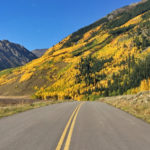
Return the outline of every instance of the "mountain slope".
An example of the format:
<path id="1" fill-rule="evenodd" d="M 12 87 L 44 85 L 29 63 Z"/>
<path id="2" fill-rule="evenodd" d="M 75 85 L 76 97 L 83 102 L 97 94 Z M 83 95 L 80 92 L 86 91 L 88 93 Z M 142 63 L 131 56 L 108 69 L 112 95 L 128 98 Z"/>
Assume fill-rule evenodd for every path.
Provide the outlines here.
<path id="1" fill-rule="evenodd" d="M 30 61 L 38 57 L 36 57 L 36 56 L 20 45 L 13 43 L 10 42 L 6 40 L 2 40 L 4 41 L 0 41 L 0 70 L 6 69 L 7 68 L 11 68 L 19 66 L 24 65 Z"/>
<path id="2" fill-rule="evenodd" d="M 150 73 L 148 68 L 150 67 L 150 55 L 149 57 L 150 49 L 150 33 L 149 29 L 150 25 L 150 0 L 144 1 L 124 7 L 113 12 L 107 16 L 90 25 L 75 32 L 51 48 L 40 58 L 29 63 L 22 67 L 11 70 L 6 70 L 0 73 L 0 94 L 5 95 L 31 95 L 35 93 L 34 95 L 39 98 L 49 99 L 50 98 L 60 99 L 71 98 L 80 100 L 81 99 L 86 99 L 99 96 L 107 96 L 140 92 L 138 91 L 148 90 L 150 86 Z"/>
<path id="3" fill-rule="evenodd" d="M 36 50 L 32 50 L 32 53 L 38 57 L 40 57 L 49 49 L 34 49 Z"/>

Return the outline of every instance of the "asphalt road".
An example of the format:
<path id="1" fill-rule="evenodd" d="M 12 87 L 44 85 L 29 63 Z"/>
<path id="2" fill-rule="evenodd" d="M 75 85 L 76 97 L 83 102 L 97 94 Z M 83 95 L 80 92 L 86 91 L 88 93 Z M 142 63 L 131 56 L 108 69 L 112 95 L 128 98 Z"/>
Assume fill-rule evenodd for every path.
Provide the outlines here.
<path id="1" fill-rule="evenodd" d="M 65 103 L 52 105 L 32 110 L 22 113 L 8 117 L 0 119 L 0 150 L 64 150 L 127 150 L 150 150 L 150 125 L 124 112 L 110 106 L 106 104 L 98 102 L 87 102 L 83 103 L 75 102 L 70 103 Z"/>

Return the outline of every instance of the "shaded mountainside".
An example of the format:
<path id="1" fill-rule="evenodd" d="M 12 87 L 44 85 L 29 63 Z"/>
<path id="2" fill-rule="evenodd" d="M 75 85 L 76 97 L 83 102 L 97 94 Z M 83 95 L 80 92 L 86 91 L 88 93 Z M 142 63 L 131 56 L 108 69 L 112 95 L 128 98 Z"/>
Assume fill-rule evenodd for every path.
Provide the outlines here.
<path id="1" fill-rule="evenodd" d="M 38 57 L 40 57 L 49 49 L 34 49 L 36 50 L 32 50 L 32 53 Z"/>
<path id="2" fill-rule="evenodd" d="M 74 99 L 78 100 L 95 98 L 101 96 L 110 96 L 124 94 L 136 93 L 142 91 L 149 90 L 150 84 L 150 29 L 150 0 L 144 1 L 124 7 L 115 11 L 94 23 L 73 33 L 48 50 L 43 56 L 25 65 L 25 66 L 10 70 L 5 70 L 0 73 L 0 95 L 30 95 L 34 94 L 35 98 L 50 99 L 50 98 L 57 99 Z"/>
<path id="3" fill-rule="evenodd" d="M 11 68 L 19 66 L 24 65 L 32 60 L 37 58 L 34 54 L 30 52 L 22 46 L 18 44 L 13 43 L 6 40 L 2 40 L 1 42 L 0 40 L 0 70 L 6 69 L 7 68 Z"/>

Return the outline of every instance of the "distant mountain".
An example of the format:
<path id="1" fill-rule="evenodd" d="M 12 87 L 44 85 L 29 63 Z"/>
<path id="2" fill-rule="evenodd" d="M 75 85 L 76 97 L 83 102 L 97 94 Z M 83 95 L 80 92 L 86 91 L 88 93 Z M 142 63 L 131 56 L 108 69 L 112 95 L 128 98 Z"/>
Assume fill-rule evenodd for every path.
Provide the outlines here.
<path id="1" fill-rule="evenodd" d="M 38 57 L 41 57 L 48 49 L 36 49 L 32 51 L 30 51 Z"/>
<path id="2" fill-rule="evenodd" d="M 35 55 L 22 46 L 18 44 L 10 42 L 7 40 L 3 40 L 1 41 L 0 42 L 0 70 L 7 69 L 7 68 L 11 68 L 19 66 L 24 65 L 32 60 L 38 58 Z"/>

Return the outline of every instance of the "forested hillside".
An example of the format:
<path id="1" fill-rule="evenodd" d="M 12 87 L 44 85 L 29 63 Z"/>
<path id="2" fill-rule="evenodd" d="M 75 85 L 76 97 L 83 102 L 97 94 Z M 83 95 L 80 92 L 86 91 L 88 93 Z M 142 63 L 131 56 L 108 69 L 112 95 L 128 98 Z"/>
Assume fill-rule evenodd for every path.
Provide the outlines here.
<path id="1" fill-rule="evenodd" d="M 74 99 L 78 100 L 85 99 L 92 99 L 101 96 L 110 96 L 115 95 L 136 93 L 142 91 L 149 90 L 150 86 L 150 19 L 150 0 L 144 1 L 124 7 L 113 12 L 107 16 L 88 26 L 77 31 L 70 35 L 48 50 L 42 57 L 31 62 L 22 67 L 11 70 L 5 70 L 0 73 L 0 95 L 33 95 L 37 98 L 48 99 L 52 98 L 55 99 Z"/>

